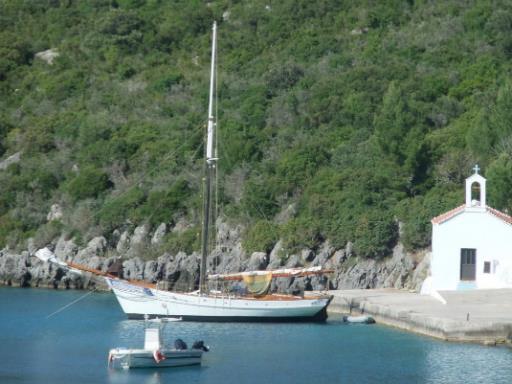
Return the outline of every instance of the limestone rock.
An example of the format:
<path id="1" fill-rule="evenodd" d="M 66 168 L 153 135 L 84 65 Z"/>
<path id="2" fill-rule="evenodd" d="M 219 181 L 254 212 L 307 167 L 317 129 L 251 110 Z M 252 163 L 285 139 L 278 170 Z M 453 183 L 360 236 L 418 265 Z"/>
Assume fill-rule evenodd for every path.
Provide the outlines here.
<path id="1" fill-rule="evenodd" d="M 330 280 L 328 276 L 326 275 L 320 275 L 318 276 L 311 276 L 308 281 L 310 290 L 319 291 L 330 289 L 332 285 L 330 284 Z"/>
<path id="2" fill-rule="evenodd" d="M 61 206 L 58 204 L 56 203 L 51 205 L 50 211 L 47 215 L 47 221 L 54 221 L 61 220 L 63 216 L 63 212 Z"/>
<path id="3" fill-rule="evenodd" d="M 58 240 L 55 246 L 54 253 L 58 259 L 62 260 L 67 261 L 71 259 L 77 254 L 78 248 L 73 239 L 66 240 L 65 236 L 61 236 Z"/>
<path id="4" fill-rule="evenodd" d="M 95 237 L 88 242 L 87 247 L 88 248 L 94 250 L 98 255 L 102 255 L 105 253 L 107 246 L 107 242 L 104 236 L 97 236 L 99 237 Z"/>
<path id="5" fill-rule="evenodd" d="M 215 267 L 213 271 L 217 273 L 233 273 L 242 271 L 249 265 L 250 257 L 248 261 L 241 242 L 241 234 L 244 229 L 240 226 L 231 226 L 221 220 L 217 220 L 217 244 L 220 244 L 213 253 L 212 266 Z M 213 261 L 217 265 L 213 265 Z"/>
<path id="6" fill-rule="evenodd" d="M 365 28 L 358 28 L 351 30 L 350 34 L 353 35 L 362 35 L 368 33 L 369 30 L 368 27 L 363 27 Z"/>
<path id="7" fill-rule="evenodd" d="M 299 278 L 295 278 L 289 287 L 287 293 L 295 295 L 299 295 L 301 294 L 306 290 L 311 290 L 310 279 L 306 277 L 301 277 Z"/>
<path id="8" fill-rule="evenodd" d="M 422 265 L 422 268 L 427 269 L 424 262 L 418 263 L 415 259 L 416 257 L 423 258 L 423 255 L 419 256 L 412 255 L 406 252 L 400 243 L 393 250 L 393 256 L 381 260 L 365 259 L 348 257 L 346 250 L 344 258 L 340 258 L 341 263 L 336 264 L 336 273 L 332 282 L 332 286 L 337 289 L 348 289 L 363 288 L 363 289 L 392 287 L 402 289 L 419 289 L 423 280 L 417 276 L 421 273 L 414 274 L 418 265 Z M 422 271 L 422 276 L 427 274 Z"/>
<path id="9" fill-rule="evenodd" d="M 241 238 L 241 234 L 243 231 L 243 227 L 239 226 L 232 226 L 225 222 L 219 219 L 216 224 L 217 232 L 216 236 L 217 244 L 221 244 L 223 248 L 227 248 L 227 249 L 236 247 L 239 242 L 240 244 Z"/>
<path id="10" fill-rule="evenodd" d="M 333 255 L 331 259 L 331 263 L 328 266 L 331 268 L 335 268 L 347 260 L 347 254 L 345 250 L 343 249 L 341 250 L 337 250 Z"/>
<path id="11" fill-rule="evenodd" d="M 0 253 L 0 283 L 7 285 L 26 287 L 30 286 L 53 287 L 57 287 L 64 273 L 62 269 L 36 259 L 30 257 L 26 250 L 20 254 L 11 253 L 3 249 Z"/>
<path id="12" fill-rule="evenodd" d="M 75 258 L 75 262 L 89 266 L 89 267 L 97 269 L 98 266 L 97 259 L 98 256 L 103 256 L 107 249 L 107 243 L 106 239 L 102 236 L 98 236 L 90 240 L 86 247 L 78 251 Z"/>
<path id="13" fill-rule="evenodd" d="M 60 55 L 56 48 L 52 48 L 47 50 L 39 52 L 35 54 L 35 57 L 40 59 L 46 62 L 47 64 L 52 65 L 55 58 L 59 57 Z"/>
<path id="14" fill-rule="evenodd" d="M 176 256 L 173 262 L 168 265 L 165 271 L 165 277 L 171 284 L 171 289 L 182 291 L 188 291 L 196 289 L 199 283 L 199 270 L 200 256 L 195 253 L 189 256 L 183 252 L 179 252 Z"/>
<path id="15" fill-rule="evenodd" d="M 271 291 L 296 294 L 305 289 L 323 290 L 328 286 L 334 289 L 373 288 L 389 287 L 418 290 L 429 271 L 429 253 L 425 251 L 414 253 L 407 252 L 401 244 L 396 245 L 390 257 L 379 259 L 366 259 L 355 256 L 352 251 L 352 244 L 348 243 L 344 248 L 336 249 L 326 241 L 315 250 L 305 249 L 296 254 L 285 255 L 280 240 L 274 247 L 270 253 L 256 252 L 247 257 L 241 242 L 242 227 L 219 221 L 219 230 L 216 235 L 220 245 L 207 257 L 207 273 L 233 273 L 247 270 L 276 269 L 282 267 L 285 259 L 288 268 L 317 265 L 333 269 L 334 273 L 328 276 L 315 276 L 300 278 L 279 278 L 272 280 Z M 107 257 L 114 251 L 113 247 L 125 257 L 123 264 L 124 277 L 130 279 L 143 279 L 149 282 L 164 281 L 169 288 L 177 290 L 192 290 L 198 288 L 200 255 L 194 253 L 190 255 L 181 252 L 176 255 L 166 253 L 154 260 L 144 261 L 135 254 L 131 253 L 137 244 L 147 246 L 151 243 L 157 232 L 163 233 L 162 225 L 149 238 L 149 226 L 138 226 L 131 239 L 128 231 L 113 233 L 111 245 L 104 237 L 93 238 L 84 248 L 79 249 L 73 239 L 67 239 L 62 236 L 55 242 L 54 252 L 59 259 L 74 262 L 105 271 L 118 259 L 113 256 Z M 34 253 L 34 245 L 32 241 L 27 241 L 28 251 L 16 253 L 7 249 L 0 250 L 0 283 L 14 285 L 65 288 L 88 288 L 97 287 L 103 279 L 94 278 L 89 274 L 78 275 L 68 273 L 57 266 L 41 262 L 30 255 Z"/>
<path id="16" fill-rule="evenodd" d="M 250 257 L 249 261 L 247 265 L 246 270 L 252 271 L 261 270 L 265 270 L 266 267 L 268 263 L 268 258 L 266 253 L 262 252 L 254 252 Z"/>
<path id="17" fill-rule="evenodd" d="M 294 278 L 277 278 L 272 280 L 270 290 L 272 292 L 284 293 L 288 293 L 289 292 L 289 288 L 292 284 L 294 280 Z"/>
<path id="18" fill-rule="evenodd" d="M 112 234 L 109 241 L 109 247 L 112 247 L 117 246 L 121 236 L 121 232 L 117 229 L 115 229 L 112 233 Z"/>
<path id="19" fill-rule="evenodd" d="M 222 251 L 218 248 L 216 248 L 208 255 L 207 260 L 207 268 L 209 273 L 221 273 L 223 272 L 219 270 L 219 266 L 223 257 L 223 255 Z"/>
<path id="20" fill-rule="evenodd" d="M 242 262 L 241 253 L 233 252 L 228 252 L 230 253 L 223 254 L 222 258 L 218 266 L 217 271 L 220 273 L 235 273 L 240 272 L 243 270 L 242 266 Z"/>
<path id="21" fill-rule="evenodd" d="M 145 263 L 138 257 L 134 257 L 123 262 L 123 274 L 124 278 L 129 279 L 142 280 L 144 277 Z"/>
<path id="22" fill-rule="evenodd" d="M 172 232 L 175 233 L 182 233 L 190 227 L 190 225 L 185 218 L 182 217 L 178 219 L 178 220 L 172 229 Z"/>
<path id="23" fill-rule="evenodd" d="M 152 260 L 145 263 L 143 275 L 144 279 L 144 280 L 153 283 L 155 283 L 162 278 L 161 267 L 157 261 Z"/>
<path id="24" fill-rule="evenodd" d="M 347 257 L 351 257 L 353 254 L 353 243 L 349 241 L 346 245 L 345 250 Z"/>
<path id="25" fill-rule="evenodd" d="M 34 238 L 30 237 L 32 238 L 27 239 L 27 249 L 30 256 L 34 255 L 37 250 L 37 246 L 36 246 Z"/>
<path id="26" fill-rule="evenodd" d="M 18 163 L 21 159 L 21 152 L 16 152 L 16 153 L 6 158 L 5 160 L 1 161 L 0 162 L 0 170 L 4 170 L 6 169 L 12 164 Z"/>
<path id="27" fill-rule="evenodd" d="M 157 245 L 161 243 L 167 231 L 167 227 L 166 223 L 161 223 L 157 228 L 154 233 L 151 239 L 151 244 L 153 245 Z"/>
<path id="28" fill-rule="evenodd" d="M 296 255 L 290 255 L 288 259 L 285 266 L 287 267 L 285 268 L 296 268 L 303 267 L 304 265 L 303 259 L 300 256 Z"/>
<path id="29" fill-rule="evenodd" d="M 424 251 L 419 253 L 419 257 L 420 261 L 417 265 L 413 272 L 411 277 L 410 288 L 418 292 L 419 292 L 424 281 L 430 274 L 430 265 L 432 256 L 431 252 Z"/>
<path id="30" fill-rule="evenodd" d="M 315 256 L 314 252 L 310 249 L 306 248 L 301 251 L 301 257 L 303 261 L 309 262 L 313 261 Z"/>
<path id="31" fill-rule="evenodd" d="M 131 239 L 131 247 L 133 247 L 144 243 L 147 242 L 149 231 L 149 226 L 148 224 L 144 224 L 135 228 L 134 232 Z"/>
<path id="32" fill-rule="evenodd" d="M 271 252 L 269 256 L 269 263 L 267 267 L 268 270 L 275 269 L 279 268 L 282 264 L 282 261 L 281 254 L 283 251 L 282 241 L 280 240 L 279 240 L 274 247 Z"/>
<path id="33" fill-rule="evenodd" d="M 130 246 L 130 235 L 129 233 L 126 229 L 121 235 L 117 243 L 116 247 L 116 251 L 120 254 L 127 252 Z"/>
<path id="34" fill-rule="evenodd" d="M 104 259 L 100 257 L 95 255 L 90 258 L 87 263 L 88 267 L 99 270 L 103 270 L 103 263 Z"/>
<path id="35" fill-rule="evenodd" d="M 316 257 L 314 259 L 311 264 L 313 266 L 325 266 L 326 263 L 329 258 L 333 255 L 335 251 L 334 246 L 333 248 L 327 240 L 321 247 L 317 253 Z"/>
<path id="36" fill-rule="evenodd" d="M 283 224 L 287 222 L 295 216 L 297 211 L 296 204 L 291 204 L 287 206 L 284 209 L 278 213 L 275 218 L 276 223 L 281 224 Z"/>

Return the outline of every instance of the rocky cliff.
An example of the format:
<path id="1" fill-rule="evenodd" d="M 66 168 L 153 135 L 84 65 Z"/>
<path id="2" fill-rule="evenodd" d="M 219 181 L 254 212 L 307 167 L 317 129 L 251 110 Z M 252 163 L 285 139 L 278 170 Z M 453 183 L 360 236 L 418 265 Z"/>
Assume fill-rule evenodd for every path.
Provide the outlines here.
<path id="1" fill-rule="evenodd" d="M 406 252 L 401 244 L 396 245 L 391 256 L 380 260 L 366 259 L 355 256 L 350 243 L 343 249 L 335 249 L 326 241 L 317 250 L 305 249 L 295 254 L 287 254 L 279 241 L 270 253 L 256 252 L 249 255 L 242 249 L 241 238 L 242 228 L 219 223 L 217 239 L 219 246 L 208 256 L 208 267 L 211 272 L 227 273 L 240 271 L 273 269 L 281 267 L 321 266 L 334 269 L 335 273 L 330 276 L 299 278 L 281 278 L 273 281 L 272 291 L 295 293 L 305 290 L 367 288 L 381 288 L 390 287 L 402 289 L 418 290 L 427 274 L 429 265 L 429 253 L 425 251 L 413 254 Z M 140 226 L 128 231 L 114 233 L 110 243 L 105 237 L 95 237 L 82 247 L 77 246 L 74 239 L 67 239 L 62 236 L 48 245 L 60 260 L 71 261 L 106 272 L 117 260 L 121 261 L 123 277 L 131 279 L 140 279 L 150 282 L 165 281 L 170 289 L 191 290 L 198 285 L 200 256 L 196 253 L 188 254 L 181 252 L 176 254 L 164 253 L 156 258 L 150 257 L 152 247 L 159 243 L 166 230 L 165 225 L 161 225 L 152 233 L 147 226 Z M 42 262 L 33 256 L 37 248 L 29 240 L 27 250 L 16 252 L 6 249 L 0 250 L 0 284 L 12 286 L 89 289 L 104 287 L 103 281 L 87 274 L 79 275 L 68 273 L 61 268 Z"/>

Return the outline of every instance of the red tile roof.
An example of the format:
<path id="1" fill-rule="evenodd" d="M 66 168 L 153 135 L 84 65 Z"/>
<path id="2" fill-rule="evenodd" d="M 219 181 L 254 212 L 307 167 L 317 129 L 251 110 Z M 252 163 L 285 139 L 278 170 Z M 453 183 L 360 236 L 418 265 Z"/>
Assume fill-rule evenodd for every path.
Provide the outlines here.
<path id="1" fill-rule="evenodd" d="M 507 214 L 490 207 L 487 207 L 487 211 L 504 221 L 510 224 L 512 224 L 512 218 L 511 216 Z"/>
<path id="2" fill-rule="evenodd" d="M 455 216 L 459 213 L 463 211 L 465 207 L 465 205 L 461 205 L 451 210 L 437 216 L 430 221 L 434 224 L 439 224 Z"/>
<path id="3" fill-rule="evenodd" d="M 465 205 L 462 205 L 435 217 L 431 220 L 432 224 L 440 224 L 448 220 L 457 215 L 465 210 Z M 512 224 L 512 217 L 505 213 L 488 206 L 486 207 L 486 211 L 507 223 Z"/>

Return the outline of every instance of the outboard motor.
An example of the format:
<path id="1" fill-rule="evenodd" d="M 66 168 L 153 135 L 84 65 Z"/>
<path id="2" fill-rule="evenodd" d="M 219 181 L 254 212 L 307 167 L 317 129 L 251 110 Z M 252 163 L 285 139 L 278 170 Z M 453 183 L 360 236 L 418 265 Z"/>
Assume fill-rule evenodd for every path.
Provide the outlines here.
<path id="1" fill-rule="evenodd" d="M 187 344 L 181 339 L 176 339 L 174 343 L 174 346 L 176 350 L 186 350 L 187 348 Z"/>
<path id="2" fill-rule="evenodd" d="M 205 352 L 207 352 L 209 351 L 209 347 L 203 344 L 205 343 L 201 340 L 197 341 L 196 340 L 193 344 L 192 349 L 196 349 L 201 350 Z"/>

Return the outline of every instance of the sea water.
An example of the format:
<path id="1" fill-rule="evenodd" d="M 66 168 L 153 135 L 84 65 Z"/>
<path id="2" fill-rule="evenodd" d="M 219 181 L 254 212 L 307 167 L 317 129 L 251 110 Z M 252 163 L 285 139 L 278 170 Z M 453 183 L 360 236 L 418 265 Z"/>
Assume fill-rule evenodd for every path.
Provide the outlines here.
<path id="1" fill-rule="evenodd" d="M 181 338 L 190 345 L 196 340 L 204 340 L 212 349 L 204 355 L 202 366 L 177 368 L 116 371 L 107 367 L 108 350 L 115 347 L 142 347 L 144 335 L 144 321 L 127 320 L 118 305 L 114 296 L 109 293 L 94 293 L 51 317 L 47 316 L 84 295 L 84 291 L 61 291 L 34 289 L 0 288 L 0 383 L 138 383 L 306 383 L 310 384 L 337 383 L 512 383 L 512 351 L 505 347 L 487 347 L 469 344 L 443 342 L 378 325 L 345 325 L 337 318 L 331 318 L 324 324 L 256 324 L 172 322 L 166 325 L 163 332 L 164 340 L 172 344 L 175 338 Z"/>

